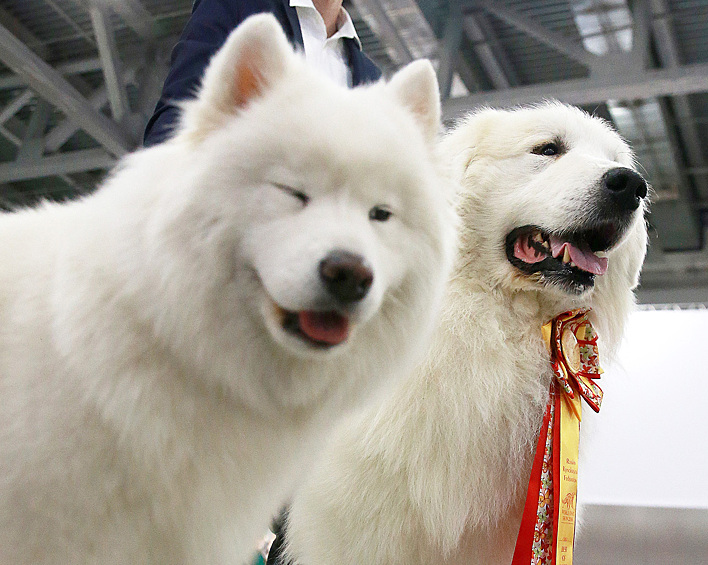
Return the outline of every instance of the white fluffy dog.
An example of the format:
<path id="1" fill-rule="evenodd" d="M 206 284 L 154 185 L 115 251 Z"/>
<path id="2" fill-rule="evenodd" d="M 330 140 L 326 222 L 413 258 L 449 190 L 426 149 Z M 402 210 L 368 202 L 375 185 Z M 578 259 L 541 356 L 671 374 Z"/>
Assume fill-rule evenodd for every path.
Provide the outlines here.
<path id="1" fill-rule="evenodd" d="M 433 157 L 439 124 L 437 85 L 430 63 L 413 63 L 390 81 L 355 90 L 340 88 L 306 67 L 271 16 L 257 16 L 240 26 L 209 65 L 198 99 L 186 104 L 183 119 L 172 141 L 131 155 L 93 196 L 65 205 L 52 204 L 0 216 L 0 562 L 4 564 L 242 564 L 336 417 L 368 396 L 421 349 L 442 294 L 454 246 L 453 211 Z"/>
<path id="2" fill-rule="evenodd" d="M 633 305 L 633 292 L 646 248 L 644 213 L 647 185 L 635 171 L 631 150 L 607 124 L 571 107 L 553 103 L 512 111 L 483 110 L 459 124 L 444 142 L 444 150 L 463 186 L 459 210 L 462 223 L 459 258 L 448 288 L 442 320 L 425 363 L 390 396 L 338 430 L 305 485 L 295 497 L 288 521 L 289 550 L 300 565 L 506 565 L 511 562 L 539 431 L 548 398 L 552 371 L 541 335 L 541 325 L 562 312 L 582 306 L 592 306 L 603 360 L 617 347 L 625 318 Z"/>

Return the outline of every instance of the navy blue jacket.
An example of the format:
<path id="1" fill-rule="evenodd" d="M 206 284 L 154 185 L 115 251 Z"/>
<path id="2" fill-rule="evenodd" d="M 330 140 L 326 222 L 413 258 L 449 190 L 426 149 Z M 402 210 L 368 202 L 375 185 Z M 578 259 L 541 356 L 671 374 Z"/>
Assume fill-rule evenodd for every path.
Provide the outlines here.
<path id="1" fill-rule="evenodd" d="M 269 12 L 275 15 L 292 45 L 303 48 L 303 40 L 296 9 L 289 5 L 289 0 L 195 0 L 192 15 L 172 53 L 171 66 L 154 113 L 147 125 L 144 136 L 144 146 L 150 146 L 161 142 L 168 138 L 178 118 L 179 111 L 174 102 L 194 96 L 206 67 L 211 58 L 224 43 L 231 31 L 248 16 L 258 13 Z M 354 86 L 377 80 L 381 75 L 380 69 L 360 51 L 356 40 L 344 38 L 345 50 Z"/>

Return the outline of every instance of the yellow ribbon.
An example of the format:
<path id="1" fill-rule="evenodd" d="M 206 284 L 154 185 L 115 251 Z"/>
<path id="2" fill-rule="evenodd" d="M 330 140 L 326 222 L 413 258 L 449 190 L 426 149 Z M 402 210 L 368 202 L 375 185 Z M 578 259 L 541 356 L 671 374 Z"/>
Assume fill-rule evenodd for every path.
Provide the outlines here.
<path id="1" fill-rule="evenodd" d="M 593 380 L 599 377 L 602 372 L 599 366 L 597 350 L 597 337 L 588 318 L 589 309 L 581 309 L 561 314 L 542 327 L 544 340 L 549 349 L 560 396 L 559 425 L 560 432 L 558 465 L 554 470 L 554 481 L 558 481 L 558 488 L 553 490 L 560 497 L 557 502 L 555 558 L 556 565 L 572 565 L 576 515 L 578 464 L 579 434 L 582 411 L 580 397 L 584 398 L 594 410 L 599 411 L 602 399 L 602 390 Z"/>
<path id="2" fill-rule="evenodd" d="M 581 405 L 579 394 L 569 400 L 567 396 L 563 395 L 561 404 L 560 419 L 560 428 L 561 432 L 560 443 L 559 490 L 560 496 L 558 508 L 556 544 L 556 564 L 571 565 L 573 560 L 573 552 L 576 516 L 579 438 L 579 429 Z"/>

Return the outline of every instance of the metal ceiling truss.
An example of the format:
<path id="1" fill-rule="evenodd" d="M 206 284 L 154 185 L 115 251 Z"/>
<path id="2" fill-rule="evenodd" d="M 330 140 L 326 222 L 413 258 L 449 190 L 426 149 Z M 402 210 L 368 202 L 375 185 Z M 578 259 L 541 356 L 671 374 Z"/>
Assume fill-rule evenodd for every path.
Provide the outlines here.
<path id="1" fill-rule="evenodd" d="M 42 42 L 13 16 L 4 9 L 0 7 L 0 25 L 4 26 L 10 32 L 23 42 L 43 59 L 48 58 L 49 54 L 48 48 L 42 44 Z"/>
<path id="2" fill-rule="evenodd" d="M 544 27 L 497 0 L 468 0 L 461 5 L 466 18 L 476 19 L 481 14 L 492 15 L 526 33 L 535 39 L 588 68 L 589 78 L 573 79 L 541 84 L 514 87 L 475 93 L 465 97 L 448 100 L 445 105 L 445 115 L 453 116 L 484 104 L 502 107 L 508 107 L 521 103 L 540 101 L 552 96 L 569 103 L 581 105 L 604 102 L 609 99 L 642 99 L 652 96 L 673 96 L 708 91 L 708 64 L 680 65 L 677 60 L 666 68 L 650 69 L 645 65 L 637 65 L 638 60 L 646 61 L 647 55 L 647 38 L 644 32 L 648 25 L 638 26 L 637 37 L 642 39 L 634 42 L 635 49 L 627 53 L 612 52 L 606 56 L 598 56 L 586 50 L 581 43 L 575 43 L 565 36 Z M 635 0 L 635 11 L 642 9 L 649 0 Z M 497 45 L 494 51 L 495 55 L 504 52 Z M 470 38 L 479 45 L 480 37 Z M 474 29 L 468 23 L 466 29 Z"/>
<path id="3" fill-rule="evenodd" d="M 519 83 L 517 75 L 488 20 L 487 15 L 482 12 L 467 14 L 463 20 L 463 27 L 473 49 L 492 85 L 496 90 L 511 88 Z"/>
<path id="4" fill-rule="evenodd" d="M 675 95 L 671 101 L 677 118 L 676 125 L 686 150 L 688 164 L 687 171 L 705 169 L 706 163 L 704 159 L 696 123 L 695 123 L 687 95 Z M 675 36 L 672 29 L 669 15 L 665 0 L 651 0 L 652 18 L 652 29 L 656 39 L 657 54 L 663 67 L 673 68 L 680 66 L 679 50 Z M 700 187 L 702 193 L 708 195 L 708 172 L 688 173 L 693 174 L 695 183 Z"/>
<path id="5" fill-rule="evenodd" d="M 550 83 L 516 87 L 503 90 L 480 92 L 464 97 L 447 100 L 444 105 L 444 114 L 448 117 L 453 117 L 483 105 L 499 107 L 510 107 L 524 103 L 538 102 L 552 97 L 571 104 L 586 105 L 604 102 L 609 99 L 642 99 L 647 97 L 683 95 L 708 91 L 708 64 L 694 64 L 674 68 L 638 71 L 631 74 L 623 73 L 600 80 L 595 78 L 581 79 L 571 79 Z"/>
<path id="6" fill-rule="evenodd" d="M 451 2 L 449 11 L 445 26 L 441 43 L 441 50 L 439 64 L 437 73 L 439 82 L 441 96 L 444 101 L 450 98 L 452 87 L 454 74 L 457 67 L 457 62 L 460 57 L 460 49 L 463 37 L 462 14 L 461 6 L 459 2 Z"/>
<path id="7" fill-rule="evenodd" d="M 114 35 L 110 22 L 110 11 L 108 6 L 97 0 L 90 2 L 88 8 L 98 46 L 99 54 L 102 63 L 104 76 L 113 119 L 119 124 L 129 114 L 129 106 L 126 89 L 122 79 L 121 66 L 118 54 Z"/>
<path id="8" fill-rule="evenodd" d="M 119 124 L 111 121 L 105 116 L 95 111 L 84 97 L 60 74 L 36 55 L 5 28 L 0 27 L 0 59 L 11 69 L 25 80 L 28 86 L 34 90 L 38 95 L 49 102 L 78 124 L 114 155 L 120 156 L 128 152 L 133 144 L 128 133 L 123 130 Z"/>
<path id="9" fill-rule="evenodd" d="M 428 58 L 434 60 L 438 55 L 438 42 L 434 34 L 415 0 L 351 0 L 356 11 L 366 22 L 379 38 L 389 56 L 398 66 L 402 66 L 417 58 Z"/>
<path id="10" fill-rule="evenodd" d="M 412 61 L 414 58 L 408 46 L 400 35 L 383 6 L 381 2 L 374 0 L 352 0 L 353 4 L 375 33 L 379 36 L 386 47 L 390 57 L 397 64 L 402 66 Z"/>
<path id="11" fill-rule="evenodd" d="M 461 0 L 464 11 L 473 11 L 480 8 L 518 29 L 555 50 L 582 64 L 591 68 L 596 65 L 597 56 L 585 50 L 581 44 L 573 42 L 564 36 L 538 24 L 528 17 L 508 7 L 501 0 Z"/>
<path id="12" fill-rule="evenodd" d="M 71 175 L 88 171 L 109 169 L 117 159 L 138 146 L 143 126 L 155 102 L 166 68 L 166 47 L 174 43 L 174 38 L 160 41 L 156 38 L 154 19 L 139 0 L 70 0 L 88 14 L 92 30 L 83 29 L 56 0 L 42 0 L 75 32 L 76 36 L 90 45 L 97 55 L 62 62 L 54 67 L 45 61 L 51 57 L 51 50 L 36 35 L 5 9 L 0 8 L 0 60 L 13 72 L 0 77 L 0 90 L 18 90 L 17 94 L 0 109 L 0 135 L 18 148 L 14 161 L 0 162 L 0 184 L 57 175 L 67 186 L 78 187 Z M 116 17 L 139 38 L 135 60 L 122 61 L 116 41 L 114 24 Z M 94 147 L 66 150 L 64 145 L 80 130 L 94 140 Z M 95 89 L 80 77 L 97 71 L 102 73 L 104 83 Z M 0 186 L 0 201 L 5 195 L 11 200 L 18 191 L 8 186 Z M 132 111 L 127 88 L 131 83 L 139 95 Z M 19 113 L 27 114 L 27 108 L 33 108 L 29 119 L 17 119 Z M 136 84 L 137 78 L 143 78 L 147 86 Z"/>

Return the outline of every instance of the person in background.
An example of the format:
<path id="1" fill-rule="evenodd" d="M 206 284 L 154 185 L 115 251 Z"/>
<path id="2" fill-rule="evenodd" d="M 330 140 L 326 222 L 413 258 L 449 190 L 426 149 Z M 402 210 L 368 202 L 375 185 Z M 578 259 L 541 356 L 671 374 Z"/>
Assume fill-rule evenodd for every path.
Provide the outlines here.
<path id="1" fill-rule="evenodd" d="M 307 62 L 342 85 L 353 86 L 377 80 L 382 74 L 374 63 L 363 54 L 360 42 L 350 16 L 342 5 L 342 0 L 195 0 L 190 18 L 172 53 L 170 69 L 153 115 L 147 124 L 144 136 L 144 146 L 156 145 L 168 138 L 177 122 L 179 113 L 177 102 L 194 96 L 208 62 L 224 43 L 231 31 L 250 15 L 266 12 L 272 13 L 278 20 L 292 45 L 304 51 Z"/>

